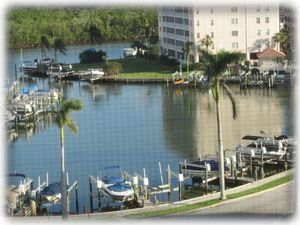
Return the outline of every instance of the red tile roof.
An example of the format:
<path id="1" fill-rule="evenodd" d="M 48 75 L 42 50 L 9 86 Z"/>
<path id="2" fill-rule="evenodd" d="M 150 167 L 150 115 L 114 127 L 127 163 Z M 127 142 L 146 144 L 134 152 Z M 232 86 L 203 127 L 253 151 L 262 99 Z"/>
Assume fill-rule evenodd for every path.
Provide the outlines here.
<path id="1" fill-rule="evenodd" d="M 285 54 L 276 50 L 272 48 L 268 48 L 263 51 L 257 54 L 257 57 L 260 59 L 265 58 L 269 58 L 273 59 L 278 58 L 282 58 L 286 56 Z"/>

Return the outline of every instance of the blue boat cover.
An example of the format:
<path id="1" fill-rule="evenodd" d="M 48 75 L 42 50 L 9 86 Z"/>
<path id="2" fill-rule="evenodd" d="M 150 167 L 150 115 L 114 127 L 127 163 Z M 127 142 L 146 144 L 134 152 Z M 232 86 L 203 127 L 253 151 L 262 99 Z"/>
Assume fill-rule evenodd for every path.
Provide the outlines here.
<path id="1" fill-rule="evenodd" d="M 191 163 L 194 164 L 201 165 L 210 164 L 211 170 L 214 171 L 219 170 L 219 163 L 218 161 L 213 159 L 209 159 L 209 160 L 198 161 Z M 224 165 L 225 172 L 226 171 L 230 170 L 228 169 L 230 168 L 226 165 Z"/>
<path id="2" fill-rule="evenodd" d="M 50 184 L 46 187 L 40 192 L 40 195 L 47 195 L 49 196 L 57 194 L 61 192 L 61 187 L 60 182 L 54 182 L 56 183 L 52 183 Z"/>
<path id="3" fill-rule="evenodd" d="M 26 178 L 26 175 L 24 174 L 13 172 L 15 173 L 8 173 L 7 176 L 10 177 L 21 177 Z"/>
<path id="4" fill-rule="evenodd" d="M 124 178 L 119 176 L 106 176 L 102 178 L 102 181 L 106 184 L 113 184 L 120 183 L 124 182 Z"/>
<path id="5" fill-rule="evenodd" d="M 121 192 L 131 190 L 131 186 L 127 184 L 122 183 L 118 183 L 116 184 L 115 184 L 111 186 L 108 187 L 109 190 L 117 192 Z"/>
<path id="6" fill-rule="evenodd" d="M 113 166 L 108 166 L 100 168 L 100 170 L 105 170 L 117 168 L 121 168 L 120 167 L 119 165 L 111 165 Z"/>

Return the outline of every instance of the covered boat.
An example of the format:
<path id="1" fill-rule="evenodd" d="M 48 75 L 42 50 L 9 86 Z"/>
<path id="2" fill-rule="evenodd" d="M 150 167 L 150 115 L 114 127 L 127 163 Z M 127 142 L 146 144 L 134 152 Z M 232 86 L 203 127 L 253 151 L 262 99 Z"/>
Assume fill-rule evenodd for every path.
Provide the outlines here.
<path id="1" fill-rule="evenodd" d="M 111 166 L 102 168 L 101 171 L 111 169 L 119 169 L 120 173 L 120 175 L 114 176 L 104 176 L 104 177 L 100 179 L 99 184 L 100 182 L 99 186 L 104 193 L 109 196 L 114 200 L 119 201 L 131 201 L 134 197 L 134 191 L 131 185 L 131 182 L 125 180 L 123 176 L 122 169 L 121 171 L 120 166 L 116 165 L 117 166 Z"/>

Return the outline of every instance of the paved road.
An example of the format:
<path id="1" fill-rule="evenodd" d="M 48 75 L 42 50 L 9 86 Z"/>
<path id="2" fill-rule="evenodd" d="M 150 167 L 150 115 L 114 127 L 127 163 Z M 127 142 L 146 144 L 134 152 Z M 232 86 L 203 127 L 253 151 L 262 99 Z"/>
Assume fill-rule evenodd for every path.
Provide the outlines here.
<path id="1" fill-rule="evenodd" d="M 162 218 L 175 219 L 193 220 L 194 219 L 215 219 L 219 220 L 224 218 L 227 219 L 239 219 L 258 220 L 265 219 L 273 221 L 280 220 L 286 220 L 293 219 L 292 215 L 295 211 L 296 198 L 295 191 L 295 182 L 290 182 L 290 183 L 272 190 L 247 197 L 241 200 L 235 200 L 213 207 L 180 214 L 173 215 Z"/>

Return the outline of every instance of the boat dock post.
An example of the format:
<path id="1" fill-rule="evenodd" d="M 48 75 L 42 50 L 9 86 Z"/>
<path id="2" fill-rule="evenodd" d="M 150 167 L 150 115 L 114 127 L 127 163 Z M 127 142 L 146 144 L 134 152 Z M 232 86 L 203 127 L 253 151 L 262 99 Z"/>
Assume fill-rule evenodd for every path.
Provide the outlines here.
<path id="1" fill-rule="evenodd" d="M 168 191 L 169 189 L 168 194 L 168 203 L 170 201 L 171 193 L 171 174 L 170 165 L 168 164 L 166 173 L 168 185 Z"/>
<path id="2" fill-rule="evenodd" d="M 90 194 L 89 192 L 90 202 L 90 213 L 93 213 L 93 193 L 92 182 L 95 178 L 93 176 L 89 176 L 89 190 Z"/>
<path id="3" fill-rule="evenodd" d="M 264 167 L 263 169 L 264 161 L 264 156 L 263 158 L 264 154 L 264 152 L 262 149 L 261 154 L 261 162 L 260 167 L 261 165 L 260 170 L 261 179 L 265 178 L 264 177 Z"/>
<path id="4" fill-rule="evenodd" d="M 183 200 L 182 199 L 182 183 L 184 179 L 184 177 L 182 173 L 182 168 L 180 164 L 179 165 L 178 183 L 178 187 L 179 201 Z"/>
<path id="5" fill-rule="evenodd" d="M 79 210 L 78 195 L 78 181 L 75 181 L 67 190 L 67 202 L 68 207 L 67 209 L 69 214 L 69 209 L 70 197 L 70 193 L 74 187 L 75 189 L 75 199 L 76 209 L 76 213 L 79 214 Z"/>
<path id="6" fill-rule="evenodd" d="M 144 176 L 143 180 L 144 188 L 144 197 L 145 199 L 149 199 L 148 190 L 149 181 L 147 177 L 146 176 L 146 172 L 145 168 L 143 168 L 143 172 Z"/>

